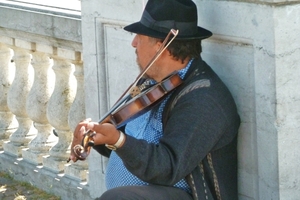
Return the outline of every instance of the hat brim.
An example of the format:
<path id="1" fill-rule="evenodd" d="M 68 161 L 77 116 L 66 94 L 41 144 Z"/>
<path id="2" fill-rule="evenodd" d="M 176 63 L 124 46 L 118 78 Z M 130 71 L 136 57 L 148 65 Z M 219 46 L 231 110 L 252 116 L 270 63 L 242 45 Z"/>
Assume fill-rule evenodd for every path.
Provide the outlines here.
<path id="1" fill-rule="evenodd" d="M 166 33 L 159 32 L 155 30 L 149 28 L 145 26 L 141 23 L 139 22 L 135 22 L 137 23 L 134 23 L 124 27 L 124 31 L 125 29 L 126 31 L 138 34 L 149 36 L 151 37 L 164 39 L 167 35 Z M 192 35 L 180 35 L 180 31 L 179 29 L 179 33 L 176 38 L 177 39 L 185 40 L 186 39 L 205 39 L 211 36 L 212 36 L 212 32 L 211 32 L 208 30 L 198 26 L 197 29 L 197 33 Z"/>

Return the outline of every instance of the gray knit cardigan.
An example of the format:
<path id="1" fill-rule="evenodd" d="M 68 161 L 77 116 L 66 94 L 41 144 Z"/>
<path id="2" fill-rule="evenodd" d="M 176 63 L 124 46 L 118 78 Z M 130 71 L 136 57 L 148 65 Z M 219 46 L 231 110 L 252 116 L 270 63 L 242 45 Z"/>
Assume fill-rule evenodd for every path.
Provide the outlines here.
<path id="1" fill-rule="evenodd" d="M 158 145 L 148 143 L 144 140 L 139 140 L 127 135 L 125 144 L 116 151 L 130 172 L 149 184 L 172 186 L 183 178 L 186 178 L 192 190 L 194 200 L 214 199 L 219 200 L 234 200 L 238 199 L 237 194 L 237 135 L 240 123 L 240 119 L 233 98 L 226 86 L 211 68 L 200 58 L 194 60 L 189 70 L 186 75 L 182 85 L 175 89 L 168 101 L 163 114 L 163 135 Z M 102 145 L 98 145 L 93 148 L 103 155 L 109 157 L 110 151 Z M 153 108 L 154 113 L 158 106 Z"/>

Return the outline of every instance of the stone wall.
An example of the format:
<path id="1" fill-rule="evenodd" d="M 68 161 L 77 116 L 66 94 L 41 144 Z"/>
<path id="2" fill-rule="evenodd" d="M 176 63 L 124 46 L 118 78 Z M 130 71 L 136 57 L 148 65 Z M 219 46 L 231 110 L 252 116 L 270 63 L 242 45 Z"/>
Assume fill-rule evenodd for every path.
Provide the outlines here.
<path id="1" fill-rule="evenodd" d="M 207 1 L 195 0 L 199 10 L 199 20 L 198 24 L 212 31 L 215 35 L 203 42 L 203 59 L 209 63 L 226 83 L 235 97 L 242 120 L 239 136 L 239 199 L 298 199 L 300 195 L 299 183 L 300 177 L 298 169 L 300 148 L 297 144 L 299 140 L 297 136 L 299 126 L 300 94 L 296 89 L 299 83 L 300 38 L 300 1 Z M 109 108 L 125 86 L 132 81 L 129 74 L 134 76 L 134 51 L 130 46 L 132 36 L 124 31 L 122 27 L 131 22 L 139 20 L 146 1 L 101 1 L 92 0 L 82 2 L 83 41 L 85 66 L 90 73 L 86 73 L 86 85 L 90 91 L 86 98 L 90 100 L 95 94 L 99 94 L 98 98 L 93 98 L 92 103 L 87 106 L 87 115 L 97 118 L 104 112 Z M 90 160 L 90 182 L 99 183 L 99 177 L 103 179 L 105 168 L 99 169 L 100 164 Z M 100 195 L 99 186 L 92 184 L 91 192 L 96 195 Z M 98 73 L 97 79 L 93 74 Z M 95 109 L 94 105 L 98 105 L 98 109 Z M 123 72 L 128 70 L 124 77 Z M 93 84 L 98 81 L 98 85 Z"/>
<path id="2" fill-rule="evenodd" d="M 223 78 L 235 96 L 242 119 L 242 125 L 239 136 L 239 189 L 240 199 L 298 199 L 300 195 L 300 189 L 298 183 L 300 179 L 298 167 L 300 149 L 298 143 L 300 105 L 299 100 L 299 93 L 292 88 L 299 86 L 299 79 L 300 43 L 298 36 L 300 32 L 300 7 L 299 2 L 267 2 L 199 1 L 200 10 L 200 18 L 210 30 L 214 32 L 215 36 L 206 42 L 203 58 L 208 61 Z"/>

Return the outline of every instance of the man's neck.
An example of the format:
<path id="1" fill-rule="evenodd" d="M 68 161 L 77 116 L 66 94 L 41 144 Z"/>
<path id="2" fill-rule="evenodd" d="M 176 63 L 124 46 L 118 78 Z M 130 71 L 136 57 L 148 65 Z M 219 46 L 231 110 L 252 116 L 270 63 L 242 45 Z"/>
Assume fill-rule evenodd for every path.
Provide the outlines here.
<path id="1" fill-rule="evenodd" d="M 176 60 L 172 57 L 168 58 L 170 59 L 166 59 L 161 62 L 160 68 L 162 69 L 159 75 L 156 79 L 158 79 L 155 81 L 160 81 L 172 73 L 172 72 L 180 70 L 186 67 L 186 66 L 190 59 L 188 58 L 183 61 L 183 62 L 180 60 Z"/>

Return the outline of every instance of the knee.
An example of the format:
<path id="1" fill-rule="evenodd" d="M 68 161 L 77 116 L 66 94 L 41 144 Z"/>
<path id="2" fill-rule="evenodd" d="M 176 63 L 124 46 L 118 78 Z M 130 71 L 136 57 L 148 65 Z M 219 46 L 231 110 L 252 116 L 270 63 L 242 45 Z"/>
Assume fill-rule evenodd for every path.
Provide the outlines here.
<path id="1" fill-rule="evenodd" d="M 114 195 L 118 195 L 117 194 L 112 192 L 109 190 L 105 192 L 98 198 L 95 200 L 111 200 L 116 199 L 118 198 Z"/>
<path id="2" fill-rule="evenodd" d="M 105 192 L 98 198 L 95 200 L 117 200 L 122 199 L 122 197 L 123 195 L 119 192 L 114 191 L 114 189 L 110 189 L 112 190 L 108 190 Z"/>

